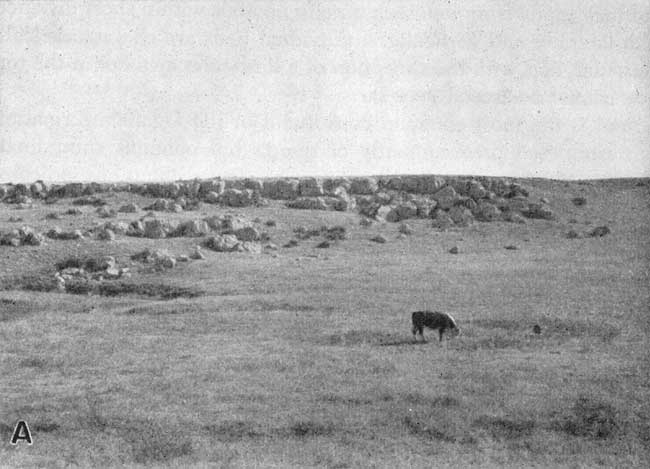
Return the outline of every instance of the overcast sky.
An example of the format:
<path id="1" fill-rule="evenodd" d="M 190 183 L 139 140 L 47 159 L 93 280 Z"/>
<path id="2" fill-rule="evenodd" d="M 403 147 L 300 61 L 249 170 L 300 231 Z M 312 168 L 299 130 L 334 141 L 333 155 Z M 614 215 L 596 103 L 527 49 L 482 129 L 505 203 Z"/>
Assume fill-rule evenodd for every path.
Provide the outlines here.
<path id="1" fill-rule="evenodd" d="M 163 180 L 216 176 L 342 175 L 408 173 L 469 174 L 582 178 L 650 175 L 650 0 L 472 1 L 342 1 L 113 2 L 0 2 L 0 181 L 65 180 Z"/>

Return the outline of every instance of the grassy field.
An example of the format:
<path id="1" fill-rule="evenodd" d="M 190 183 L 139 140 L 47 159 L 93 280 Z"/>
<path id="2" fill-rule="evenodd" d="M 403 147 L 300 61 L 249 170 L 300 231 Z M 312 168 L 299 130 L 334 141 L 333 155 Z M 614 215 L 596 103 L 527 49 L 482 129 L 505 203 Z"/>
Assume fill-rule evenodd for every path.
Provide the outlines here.
<path id="1" fill-rule="evenodd" d="M 650 463 L 650 195 L 647 187 L 630 180 L 579 182 L 526 180 L 532 198 L 547 197 L 558 221 L 530 220 L 525 224 L 495 222 L 438 232 L 425 220 L 409 220 L 415 234 L 400 238 L 397 223 L 362 227 L 354 213 L 289 210 L 279 204 L 235 211 L 249 217 L 278 222 L 267 231 L 278 246 L 286 244 L 297 226 L 344 225 L 349 236 L 326 250 L 315 247 L 321 239 L 314 238 L 269 254 L 205 252 L 207 259 L 183 264 L 168 271 L 136 274 L 133 281 L 198 290 L 202 295 L 168 300 L 129 295 L 107 297 L 10 289 L 22 275 L 50 275 L 56 261 L 72 255 L 111 255 L 128 265 L 130 255 L 146 247 L 165 248 L 176 254 L 188 254 L 198 239 L 182 238 L 155 240 L 119 236 L 115 241 L 49 241 L 43 247 L 0 247 L 0 364 L 0 463 L 5 467 L 466 467 L 648 467 Z M 20 212 L 0 203 L 0 231 L 26 224 L 43 231 L 55 224 L 67 228 L 88 228 L 98 221 L 89 207 L 84 215 L 53 222 L 44 215 L 71 207 L 69 199 Z M 414 343 L 410 330 L 410 311 L 427 308 L 453 313 L 464 334 L 439 344 L 430 330 L 427 343 Z M 35 444 L 8 444 L 17 419 L 28 421 Z M 605 224 L 613 231 L 602 238 L 566 239 L 569 229 L 584 232 Z M 200 211 L 166 216 L 181 219 L 229 211 L 204 204 Z M 107 194 L 111 207 L 132 199 L 144 206 L 147 200 L 125 194 Z M 584 195 L 588 204 L 576 208 L 570 199 Z M 384 245 L 368 241 L 378 233 L 388 238 Z M 6 221 L 17 214 L 25 219 L 21 224 Z M 541 326 L 542 334 L 532 334 L 534 324 Z"/>

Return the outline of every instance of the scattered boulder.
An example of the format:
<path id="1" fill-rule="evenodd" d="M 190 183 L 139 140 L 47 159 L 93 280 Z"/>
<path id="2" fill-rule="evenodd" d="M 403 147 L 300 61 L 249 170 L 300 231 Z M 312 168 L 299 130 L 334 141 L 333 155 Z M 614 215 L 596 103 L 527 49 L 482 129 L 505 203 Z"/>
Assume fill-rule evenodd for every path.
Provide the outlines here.
<path id="1" fill-rule="evenodd" d="M 476 201 L 487 197 L 488 192 L 480 182 L 475 180 L 470 180 L 467 185 L 467 192 L 469 196 Z"/>
<path id="2" fill-rule="evenodd" d="M 405 235 L 412 235 L 414 232 L 413 228 L 409 225 L 406 223 L 402 223 L 399 227 L 399 232 Z"/>
<path id="3" fill-rule="evenodd" d="M 113 209 L 109 209 L 105 207 L 99 207 L 96 212 L 100 218 L 112 218 L 117 216 L 117 212 Z"/>
<path id="4" fill-rule="evenodd" d="M 112 230 L 103 228 L 101 228 L 97 233 L 97 239 L 107 241 L 111 241 L 115 240 L 115 234 Z"/>
<path id="5" fill-rule="evenodd" d="M 375 194 L 378 190 L 378 185 L 376 179 L 371 177 L 360 177 L 351 179 L 350 184 L 350 193 L 354 194 L 367 195 Z"/>
<path id="6" fill-rule="evenodd" d="M 417 206 L 410 202 L 407 202 L 396 205 L 393 210 L 386 215 L 386 221 L 392 222 L 396 222 L 407 219 L 416 218 L 417 216 Z"/>
<path id="7" fill-rule="evenodd" d="M 201 246 L 196 246 L 193 251 L 190 255 L 190 258 L 196 260 L 204 260 L 205 256 L 201 250 Z"/>
<path id="8" fill-rule="evenodd" d="M 363 227 L 368 227 L 372 225 L 373 224 L 373 220 L 369 218 L 365 217 L 362 216 L 360 221 L 359 224 Z"/>
<path id="9" fill-rule="evenodd" d="M 78 216 L 83 214 L 83 212 L 81 209 L 74 207 L 76 208 L 71 208 L 67 210 L 66 210 L 65 214 L 68 215 Z"/>
<path id="10" fill-rule="evenodd" d="M 210 233 L 210 228 L 208 224 L 205 220 L 195 219 L 194 220 L 190 220 L 180 223 L 177 228 L 173 231 L 172 236 L 179 237 L 200 237 L 206 235 Z"/>
<path id="11" fill-rule="evenodd" d="M 55 212 L 52 212 L 45 215 L 45 219 L 50 220 L 59 220 L 62 218 L 60 214 Z"/>
<path id="12" fill-rule="evenodd" d="M 285 204 L 288 208 L 297 209 L 322 210 L 328 210 L 328 205 L 325 197 L 299 197 L 299 198 L 289 201 Z"/>
<path id="13" fill-rule="evenodd" d="M 291 239 L 282 247 L 287 248 L 292 248 L 298 246 L 298 241 L 294 239 Z"/>
<path id="14" fill-rule="evenodd" d="M 166 211 L 170 210 L 172 203 L 168 200 L 160 198 L 161 199 L 156 199 L 153 203 L 143 209 L 150 211 Z"/>
<path id="15" fill-rule="evenodd" d="M 516 250 L 519 248 L 515 245 L 507 245 L 503 247 L 505 248 L 503 249 L 510 250 Z"/>
<path id="16" fill-rule="evenodd" d="M 589 234 L 589 236 L 594 237 L 602 237 L 612 232 L 611 231 L 608 226 L 598 226 L 593 229 Z"/>
<path id="17" fill-rule="evenodd" d="M 143 223 L 139 220 L 134 220 L 136 221 L 131 222 L 128 228 L 126 233 L 128 236 L 137 237 L 143 237 L 145 234 L 145 228 Z"/>
<path id="18" fill-rule="evenodd" d="M 305 197 L 319 197 L 325 195 L 325 192 L 322 186 L 322 182 L 315 178 L 310 177 L 301 179 L 299 183 L 298 189 L 300 196 Z"/>
<path id="19" fill-rule="evenodd" d="M 259 254 L 262 252 L 262 247 L 260 243 L 253 242 L 247 241 L 243 241 L 238 248 L 238 251 Z"/>
<path id="20" fill-rule="evenodd" d="M 394 207 L 388 205 L 378 206 L 374 212 L 374 218 L 380 221 L 385 221 L 394 222 L 398 221 L 397 214 L 398 213 L 394 211 Z M 363 214 L 367 216 L 371 216 L 367 213 Z"/>
<path id="21" fill-rule="evenodd" d="M 224 205 L 232 207 L 244 207 L 257 204 L 260 200 L 259 193 L 249 189 L 240 190 L 236 189 L 227 189 L 220 195 L 219 200 Z"/>
<path id="22" fill-rule="evenodd" d="M 580 237 L 579 233 L 576 231 L 572 229 L 567 232 L 566 237 L 569 239 L 576 239 Z"/>
<path id="23" fill-rule="evenodd" d="M 526 222 L 525 218 L 519 213 L 512 211 L 505 211 L 507 212 L 503 212 L 503 217 L 504 221 L 522 224 L 525 224 Z"/>
<path id="24" fill-rule="evenodd" d="M 119 208 L 118 212 L 125 213 L 136 213 L 139 211 L 139 207 L 134 203 L 130 203 L 124 205 Z"/>
<path id="25" fill-rule="evenodd" d="M 537 324 L 536 323 L 533 327 L 533 333 L 537 335 L 541 334 L 542 331 L 540 326 Z"/>
<path id="26" fill-rule="evenodd" d="M 83 235 L 80 229 L 75 230 L 67 232 L 58 227 L 54 227 L 47 232 L 47 237 L 51 239 L 64 240 L 76 240 L 83 239 Z"/>
<path id="27" fill-rule="evenodd" d="M 101 207 L 108 204 L 105 200 L 98 197 L 92 196 L 85 196 L 87 197 L 82 197 L 74 200 L 72 203 L 79 206 L 89 205 L 97 207 Z"/>
<path id="28" fill-rule="evenodd" d="M 220 235 L 212 236 L 206 240 L 205 246 L 217 252 L 230 252 L 239 250 L 240 246 L 240 243 L 236 236 L 228 234 Z"/>
<path id="29" fill-rule="evenodd" d="M 147 238 L 154 238 L 152 239 L 164 238 L 168 235 L 171 230 L 169 224 L 161 220 L 157 219 L 147 220 L 144 225 L 144 231 L 143 236 Z"/>
<path id="30" fill-rule="evenodd" d="M 450 248 L 448 252 L 451 254 L 458 254 L 459 252 L 459 248 L 456 246 L 452 246 L 454 247 Z"/>
<path id="31" fill-rule="evenodd" d="M 384 236 L 380 235 L 373 236 L 375 237 L 370 238 L 371 241 L 382 244 L 387 242 L 387 240 Z"/>
<path id="32" fill-rule="evenodd" d="M 587 204 L 587 199 L 584 197 L 576 197 L 572 198 L 572 203 L 576 206 L 583 206 Z"/>
<path id="33" fill-rule="evenodd" d="M 235 235 L 238 240 L 243 241 L 259 241 L 261 238 L 260 232 L 255 228 L 251 226 L 248 226 L 235 230 L 233 234 Z"/>
<path id="34" fill-rule="evenodd" d="M 34 231 L 31 227 L 24 226 L 19 229 L 18 232 L 21 245 L 39 246 L 43 243 L 44 239 L 43 235 Z"/>
<path id="35" fill-rule="evenodd" d="M 106 222 L 103 226 L 103 229 L 107 229 L 112 231 L 116 234 L 126 234 L 129 228 L 128 224 L 124 222 L 116 222 L 108 221 L 110 222 Z"/>
<path id="36" fill-rule="evenodd" d="M 528 218 L 536 219 L 554 220 L 554 215 L 552 211 L 541 203 L 532 203 L 527 207 L 529 208 L 521 213 Z"/>
<path id="37" fill-rule="evenodd" d="M 487 222 L 495 221 L 501 219 L 501 212 L 495 204 L 491 203 L 486 200 L 482 200 L 478 205 L 474 212 L 474 214 L 477 220 Z"/>
<path id="38" fill-rule="evenodd" d="M 300 195 L 299 186 L 299 180 L 295 179 L 280 179 L 272 181 L 265 181 L 263 184 L 262 194 L 266 197 L 273 199 L 292 200 L 296 198 Z"/>
<path id="39" fill-rule="evenodd" d="M 474 218 L 471 211 L 466 208 L 462 205 L 456 205 L 449 210 L 448 215 L 457 226 L 467 226 L 474 222 Z"/>
<path id="40" fill-rule="evenodd" d="M 441 230 L 445 230 L 453 226 L 454 222 L 447 212 L 441 209 L 436 209 L 434 212 L 434 218 L 432 222 L 432 227 Z"/>
<path id="41" fill-rule="evenodd" d="M 189 256 L 185 255 L 180 255 L 176 257 L 176 261 L 179 262 L 189 262 L 190 259 Z"/>
<path id="42" fill-rule="evenodd" d="M 216 204 L 220 202 L 220 194 L 216 192 L 212 191 L 210 191 L 205 195 L 204 200 L 206 202 L 212 204 Z"/>
<path id="43" fill-rule="evenodd" d="M 221 217 L 214 217 L 209 220 L 205 218 L 205 220 L 211 228 L 215 226 L 213 229 L 217 230 L 221 230 L 227 234 L 232 234 L 238 230 L 245 228 L 252 227 L 252 223 L 247 219 L 230 215 L 228 215 Z"/>
<path id="44" fill-rule="evenodd" d="M 206 180 L 199 183 L 198 195 L 204 197 L 210 193 L 214 193 L 218 196 L 225 191 L 225 181 L 219 178 L 215 178 L 217 179 Z"/>
<path id="45" fill-rule="evenodd" d="M 452 186 L 446 186 L 431 196 L 437 203 L 438 207 L 442 209 L 447 210 L 453 207 L 456 203 L 459 198 L 459 196 Z"/>
<path id="46" fill-rule="evenodd" d="M 316 245 L 316 248 L 329 248 L 331 247 L 331 243 L 329 241 L 325 240 Z"/>

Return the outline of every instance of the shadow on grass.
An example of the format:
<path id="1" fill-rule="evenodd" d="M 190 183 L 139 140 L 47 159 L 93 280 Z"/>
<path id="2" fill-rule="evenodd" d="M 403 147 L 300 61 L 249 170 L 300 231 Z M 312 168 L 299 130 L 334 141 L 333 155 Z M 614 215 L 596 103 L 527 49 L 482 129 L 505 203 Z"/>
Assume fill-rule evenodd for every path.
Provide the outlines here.
<path id="1" fill-rule="evenodd" d="M 0 322 L 19 320 L 34 313 L 35 309 L 34 305 L 26 301 L 0 298 Z"/>
<path id="2" fill-rule="evenodd" d="M 472 425 L 485 430 L 489 433 L 492 438 L 499 440 L 510 440 L 530 436 L 534 430 L 536 425 L 533 420 L 511 419 L 488 416 L 484 415 L 473 421 Z"/>
<path id="3" fill-rule="evenodd" d="M 142 283 L 119 281 L 68 280 L 65 284 L 65 293 L 85 295 L 92 294 L 111 297 L 125 295 L 131 295 L 160 298 L 165 300 L 179 298 L 194 298 L 204 295 L 205 291 L 199 289 L 161 283 Z M 52 274 L 45 272 L 36 274 L 30 274 L 12 279 L 2 284 L 0 288 L 5 290 L 14 289 L 19 289 L 31 291 L 48 292 L 57 291 L 57 282 Z"/>
<path id="4" fill-rule="evenodd" d="M 615 409 L 611 404 L 583 396 L 580 396 L 575 402 L 571 412 L 554 420 L 551 426 L 553 430 L 563 432 L 572 436 L 585 437 L 589 437 L 597 439 L 605 439 L 615 435 L 620 428 L 620 424 L 618 420 L 618 415 Z"/>
<path id="5" fill-rule="evenodd" d="M 365 344 L 379 346 L 400 346 L 425 344 L 427 342 L 415 341 L 414 339 L 405 337 L 403 335 L 378 331 L 354 330 L 345 332 L 332 334 L 322 337 L 316 338 L 316 343 L 320 345 L 343 346 L 351 346 Z"/>
<path id="6" fill-rule="evenodd" d="M 290 424 L 286 426 L 276 427 L 263 427 L 259 424 L 255 422 L 236 420 L 202 426 L 203 430 L 207 432 L 211 437 L 219 441 L 226 442 L 234 442 L 242 440 L 264 438 L 272 439 L 299 438 L 308 438 L 324 436 L 331 436 L 336 433 L 345 432 L 345 430 L 338 427 L 331 423 L 314 420 L 301 420 Z"/>

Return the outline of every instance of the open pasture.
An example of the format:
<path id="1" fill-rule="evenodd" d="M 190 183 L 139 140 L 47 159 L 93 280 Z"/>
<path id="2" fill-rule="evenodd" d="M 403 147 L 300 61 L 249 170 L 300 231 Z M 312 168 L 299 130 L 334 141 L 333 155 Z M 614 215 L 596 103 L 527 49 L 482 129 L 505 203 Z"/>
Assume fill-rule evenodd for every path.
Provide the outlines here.
<path id="1" fill-rule="evenodd" d="M 279 250 L 259 254 L 204 251 L 206 258 L 161 271 L 134 270 L 130 283 L 151 284 L 152 296 L 129 291 L 90 295 L 26 290 L 24 278 L 49 278 L 57 261 L 73 256 L 108 255 L 129 266 L 130 256 L 148 247 L 185 255 L 202 240 L 194 238 L 145 239 L 119 236 L 114 240 L 48 240 L 42 246 L 0 247 L 0 400 L 0 463 L 9 467 L 579 467 L 647 467 L 650 463 L 650 372 L 648 346 L 650 330 L 650 197 L 647 186 L 630 180 L 575 182 L 524 180 L 533 198 L 547 197 L 557 220 L 529 220 L 523 224 L 493 222 L 442 231 L 433 229 L 429 220 L 408 220 L 414 233 L 400 237 L 397 222 L 361 226 L 356 213 L 289 209 L 274 201 L 267 207 L 232 209 L 203 204 L 201 216 L 231 212 L 277 223 L 264 228 Z M 428 343 L 413 342 L 409 312 L 424 309 L 452 312 L 464 333 L 439 345 L 435 331 L 425 331 Z M 44 232 L 53 224 L 45 215 L 72 207 L 68 198 L 19 211 L 0 203 L 0 232 L 25 223 Z M 346 239 L 332 242 L 329 248 L 316 248 L 322 238 L 301 239 L 295 247 L 283 248 L 298 226 L 315 227 L 345 226 Z M 61 227 L 87 229 L 97 222 L 94 210 L 82 207 L 84 213 L 57 221 Z M 18 418 L 28 422 L 35 444 L 11 446 L 8 441 Z M 127 193 L 102 194 L 112 207 L 135 200 L 142 207 L 152 200 Z M 582 232 L 606 224 L 612 232 L 604 237 L 567 239 L 569 229 Z M 169 290 L 182 292 L 165 300 L 154 293 Z M 586 206 L 576 206 L 570 199 L 585 196 Z M 369 240 L 377 234 L 387 238 L 383 245 Z M 130 221 L 138 217 L 120 213 L 118 220 Z M 24 219 L 21 223 L 7 221 L 17 214 Z M 163 215 L 182 220 L 186 213 Z"/>

